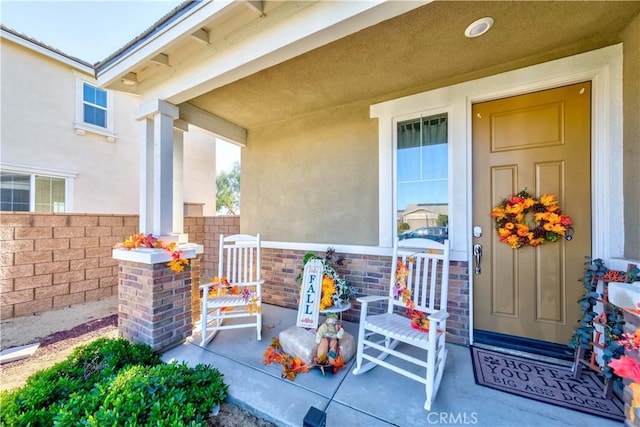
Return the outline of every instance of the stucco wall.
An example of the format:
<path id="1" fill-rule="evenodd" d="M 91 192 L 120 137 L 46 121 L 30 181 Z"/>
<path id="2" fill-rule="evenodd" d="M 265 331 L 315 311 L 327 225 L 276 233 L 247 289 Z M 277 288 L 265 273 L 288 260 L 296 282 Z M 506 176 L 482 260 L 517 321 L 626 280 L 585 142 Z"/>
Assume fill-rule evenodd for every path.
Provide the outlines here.
<path id="1" fill-rule="evenodd" d="M 624 196 L 625 204 L 624 208 L 625 214 L 625 256 L 630 259 L 640 260 L 640 184 L 640 133 L 640 16 L 636 16 L 623 33 L 624 53 L 623 85 L 624 95 Z"/>
<path id="2" fill-rule="evenodd" d="M 205 217 L 214 216 L 216 213 L 216 189 L 215 185 L 216 179 L 216 143 L 213 135 L 193 126 L 189 126 L 189 131 L 184 134 L 184 168 L 183 172 L 184 180 L 184 199 L 185 203 L 203 203 L 203 214 Z"/>
<path id="3" fill-rule="evenodd" d="M 107 142 L 105 136 L 87 132 L 83 137 L 74 133 L 76 81 L 74 72 L 90 79 L 88 75 L 73 70 L 71 66 L 64 64 L 3 39 L 2 48 L 2 161 L 33 167 L 71 171 L 76 173 L 73 212 L 138 213 L 138 129 L 132 116 L 138 100 L 134 97 L 116 92 L 113 99 L 114 115 L 114 130 L 117 136 L 116 142 Z"/>
<path id="4" fill-rule="evenodd" d="M 247 147 L 242 151 L 241 210 L 241 226 L 244 232 L 252 233 L 261 232 L 264 240 L 343 244 L 378 245 L 378 155 L 377 122 L 369 118 L 369 104 L 359 103 L 249 131 Z"/>
<path id="5" fill-rule="evenodd" d="M 139 101 L 138 96 L 113 91 L 114 130 L 117 140 L 108 143 L 105 136 L 89 132 L 84 135 L 77 135 L 74 130 L 76 91 L 76 74 L 91 81 L 91 76 L 74 69 L 68 65 L 3 38 L 0 53 L 2 97 L 2 114 L 1 118 L 2 140 L 1 162 L 20 165 L 29 168 L 40 168 L 78 173 L 74 181 L 73 208 L 67 212 L 89 213 L 137 214 L 139 207 L 139 152 L 141 125 L 135 119 Z M 184 135 L 184 159 L 185 201 L 205 204 L 205 215 L 215 215 L 215 137 L 192 126 Z"/>

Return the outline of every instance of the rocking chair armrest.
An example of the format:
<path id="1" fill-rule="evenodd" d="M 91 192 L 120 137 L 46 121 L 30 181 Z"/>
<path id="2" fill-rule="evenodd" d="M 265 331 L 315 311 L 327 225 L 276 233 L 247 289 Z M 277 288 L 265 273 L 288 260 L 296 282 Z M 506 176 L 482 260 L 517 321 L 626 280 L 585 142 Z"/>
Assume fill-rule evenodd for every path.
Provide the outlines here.
<path id="1" fill-rule="evenodd" d="M 428 316 L 429 321 L 434 321 L 438 323 L 442 322 L 448 318 L 449 317 L 449 313 L 443 310 L 439 310 Z"/>
<path id="2" fill-rule="evenodd" d="M 366 303 L 379 301 L 386 300 L 390 297 L 386 296 L 376 296 L 370 295 L 368 296 L 364 296 L 356 298 L 357 301 L 361 303 Z"/>
<path id="3" fill-rule="evenodd" d="M 361 311 L 360 315 L 362 319 L 363 317 L 367 315 L 368 311 L 368 304 L 371 302 L 384 301 L 389 299 L 389 297 L 387 296 L 377 296 L 372 295 L 368 296 L 364 296 L 356 298 L 357 301 L 361 303 Z"/>

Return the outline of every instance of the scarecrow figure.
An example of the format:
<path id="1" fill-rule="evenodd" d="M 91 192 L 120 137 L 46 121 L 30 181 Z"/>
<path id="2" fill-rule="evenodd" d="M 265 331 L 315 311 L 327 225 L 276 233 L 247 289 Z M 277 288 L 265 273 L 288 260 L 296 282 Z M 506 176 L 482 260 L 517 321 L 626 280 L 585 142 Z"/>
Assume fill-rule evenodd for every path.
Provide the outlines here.
<path id="1" fill-rule="evenodd" d="M 342 326 L 338 321 L 338 316 L 334 313 L 327 313 L 325 322 L 318 328 L 316 336 L 316 343 L 318 344 L 317 355 L 317 359 L 320 364 L 327 362 L 332 365 L 334 365 L 339 352 L 339 340 L 344 336 L 344 330 Z"/>

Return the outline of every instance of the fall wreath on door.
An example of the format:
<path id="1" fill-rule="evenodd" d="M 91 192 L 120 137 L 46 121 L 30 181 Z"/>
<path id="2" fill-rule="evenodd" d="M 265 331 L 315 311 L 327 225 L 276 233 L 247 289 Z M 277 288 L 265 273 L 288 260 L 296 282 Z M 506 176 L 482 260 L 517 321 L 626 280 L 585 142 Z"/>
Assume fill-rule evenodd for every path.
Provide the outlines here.
<path id="1" fill-rule="evenodd" d="M 573 233 L 571 226 L 573 222 L 571 218 L 561 212 L 556 196 L 552 194 L 544 194 L 537 198 L 523 190 L 506 198 L 492 209 L 491 215 L 494 219 L 495 225 L 500 241 L 516 249 L 526 246 L 536 247 L 545 243 L 558 241 L 562 236 L 570 240 Z"/>

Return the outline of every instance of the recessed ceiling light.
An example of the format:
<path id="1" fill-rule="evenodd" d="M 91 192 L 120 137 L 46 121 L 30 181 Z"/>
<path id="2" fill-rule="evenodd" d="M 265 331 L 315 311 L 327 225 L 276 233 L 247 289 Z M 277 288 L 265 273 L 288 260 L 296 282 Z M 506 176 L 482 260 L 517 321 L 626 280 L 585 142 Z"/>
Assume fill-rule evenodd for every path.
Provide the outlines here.
<path id="1" fill-rule="evenodd" d="M 475 21 L 468 26 L 465 31 L 465 37 L 472 38 L 480 36 L 484 34 L 492 27 L 494 22 L 493 18 L 489 17 L 485 17 Z"/>

